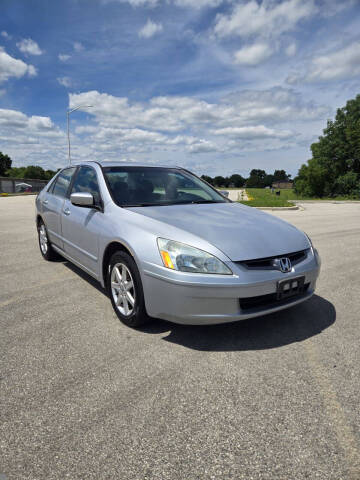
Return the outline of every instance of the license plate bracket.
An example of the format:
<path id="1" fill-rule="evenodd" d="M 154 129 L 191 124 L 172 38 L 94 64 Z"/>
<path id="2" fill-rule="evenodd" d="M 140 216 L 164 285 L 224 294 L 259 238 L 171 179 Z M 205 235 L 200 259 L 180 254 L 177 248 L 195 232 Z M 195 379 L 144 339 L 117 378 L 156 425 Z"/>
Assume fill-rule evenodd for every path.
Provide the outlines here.
<path id="1" fill-rule="evenodd" d="M 295 296 L 303 293 L 304 291 L 305 276 L 301 276 L 299 277 L 295 277 L 282 280 L 277 283 L 277 300 L 281 300 Z"/>

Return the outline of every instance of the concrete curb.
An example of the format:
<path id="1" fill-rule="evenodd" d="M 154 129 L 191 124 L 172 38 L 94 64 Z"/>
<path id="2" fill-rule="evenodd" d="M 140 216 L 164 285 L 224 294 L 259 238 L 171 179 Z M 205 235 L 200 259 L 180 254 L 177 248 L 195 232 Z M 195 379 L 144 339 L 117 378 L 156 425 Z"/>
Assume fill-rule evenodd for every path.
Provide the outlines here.
<path id="1" fill-rule="evenodd" d="M 295 210 L 299 210 L 302 208 L 300 207 L 296 205 L 297 206 L 285 207 L 254 207 L 260 210 L 269 211 L 274 211 L 272 210 L 278 211 Z"/>

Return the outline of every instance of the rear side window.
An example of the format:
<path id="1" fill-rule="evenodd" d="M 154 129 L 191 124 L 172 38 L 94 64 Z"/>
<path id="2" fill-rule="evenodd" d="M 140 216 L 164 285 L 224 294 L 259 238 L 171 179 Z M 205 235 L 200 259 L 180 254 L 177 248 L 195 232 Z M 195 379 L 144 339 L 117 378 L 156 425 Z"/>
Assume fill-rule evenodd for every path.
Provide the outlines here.
<path id="1" fill-rule="evenodd" d="M 75 167 L 71 167 L 73 168 L 68 168 L 63 170 L 58 176 L 56 180 L 52 189 L 52 193 L 57 196 L 62 197 L 66 197 L 71 180 L 73 175 L 75 171 Z"/>
<path id="2" fill-rule="evenodd" d="M 93 194 L 94 200 L 96 205 L 100 205 L 101 201 L 100 192 L 96 173 L 94 169 L 90 167 L 86 166 L 82 166 L 79 170 L 74 181 L 71 193 L 86 192 Z"/>

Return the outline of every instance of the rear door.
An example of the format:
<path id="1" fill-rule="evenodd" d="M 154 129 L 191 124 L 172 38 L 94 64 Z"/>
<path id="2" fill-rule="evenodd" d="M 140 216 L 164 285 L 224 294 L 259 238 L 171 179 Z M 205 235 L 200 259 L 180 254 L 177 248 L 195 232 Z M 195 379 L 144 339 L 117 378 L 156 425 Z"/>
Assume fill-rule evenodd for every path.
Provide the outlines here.
<path id="1" fill-rule="evenodd" d="M 63 170 L 42 197 L 41 199 L 42 207 L 42 213 L 49 237 L 51 243 L 62 249 L 64 248 L 62 237 L 61 220 L 61 214 L 64 202 L 70 186 L 71 181 L 77 167 L 71 167 Z"/>
<path id="2" fill-rule="evenodd" d="M 91 208 L 78 206 L 72 204 L 69 198 L 66 198 L 63 206 L 61 219 L 64 244 L 64 250 L 73 259 L 83 266 L 87 270 L 96 275 L 98 271 L 98 238 L 102 223 L 104 220 L 102 211 L 103 205 L 100 193 L 99 185 L 95 169 L 89 166 L 81 166 L 78 171 L 74 180 L 70 193 L 85 192 L 92 193 L 95 203 L 95 208 Z"/>

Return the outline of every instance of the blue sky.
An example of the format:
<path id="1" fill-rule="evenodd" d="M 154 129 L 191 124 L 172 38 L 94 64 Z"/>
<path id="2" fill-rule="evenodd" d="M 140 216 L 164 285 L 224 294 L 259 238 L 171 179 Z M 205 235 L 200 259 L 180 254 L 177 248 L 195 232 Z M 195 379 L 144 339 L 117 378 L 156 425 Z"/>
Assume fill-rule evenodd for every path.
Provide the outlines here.
<path id="1" fill-rule="evenodd" d="M 310 158 L 310 145 L 322 132 L 328 118 L 332 118 L 338 108 L 360 93 L 360 2 L 356 0 L 128 0 L 63 0 L 59 2 L 40 0 L 1 0 L 0 35 L 0 150 L 10 155 L 16 165 L 36 164 L 53 169 L 66 165 L 66 108 L 84 104 L 93 106 L 71 114 L 72 160 L 114 159 L 184 166 L 200 174 L 223 175 L 234 173 L 248 174 L 251 168 L 262 168 L 270 172 L 281 167 L 295 175 L 300 165 Z"/>

